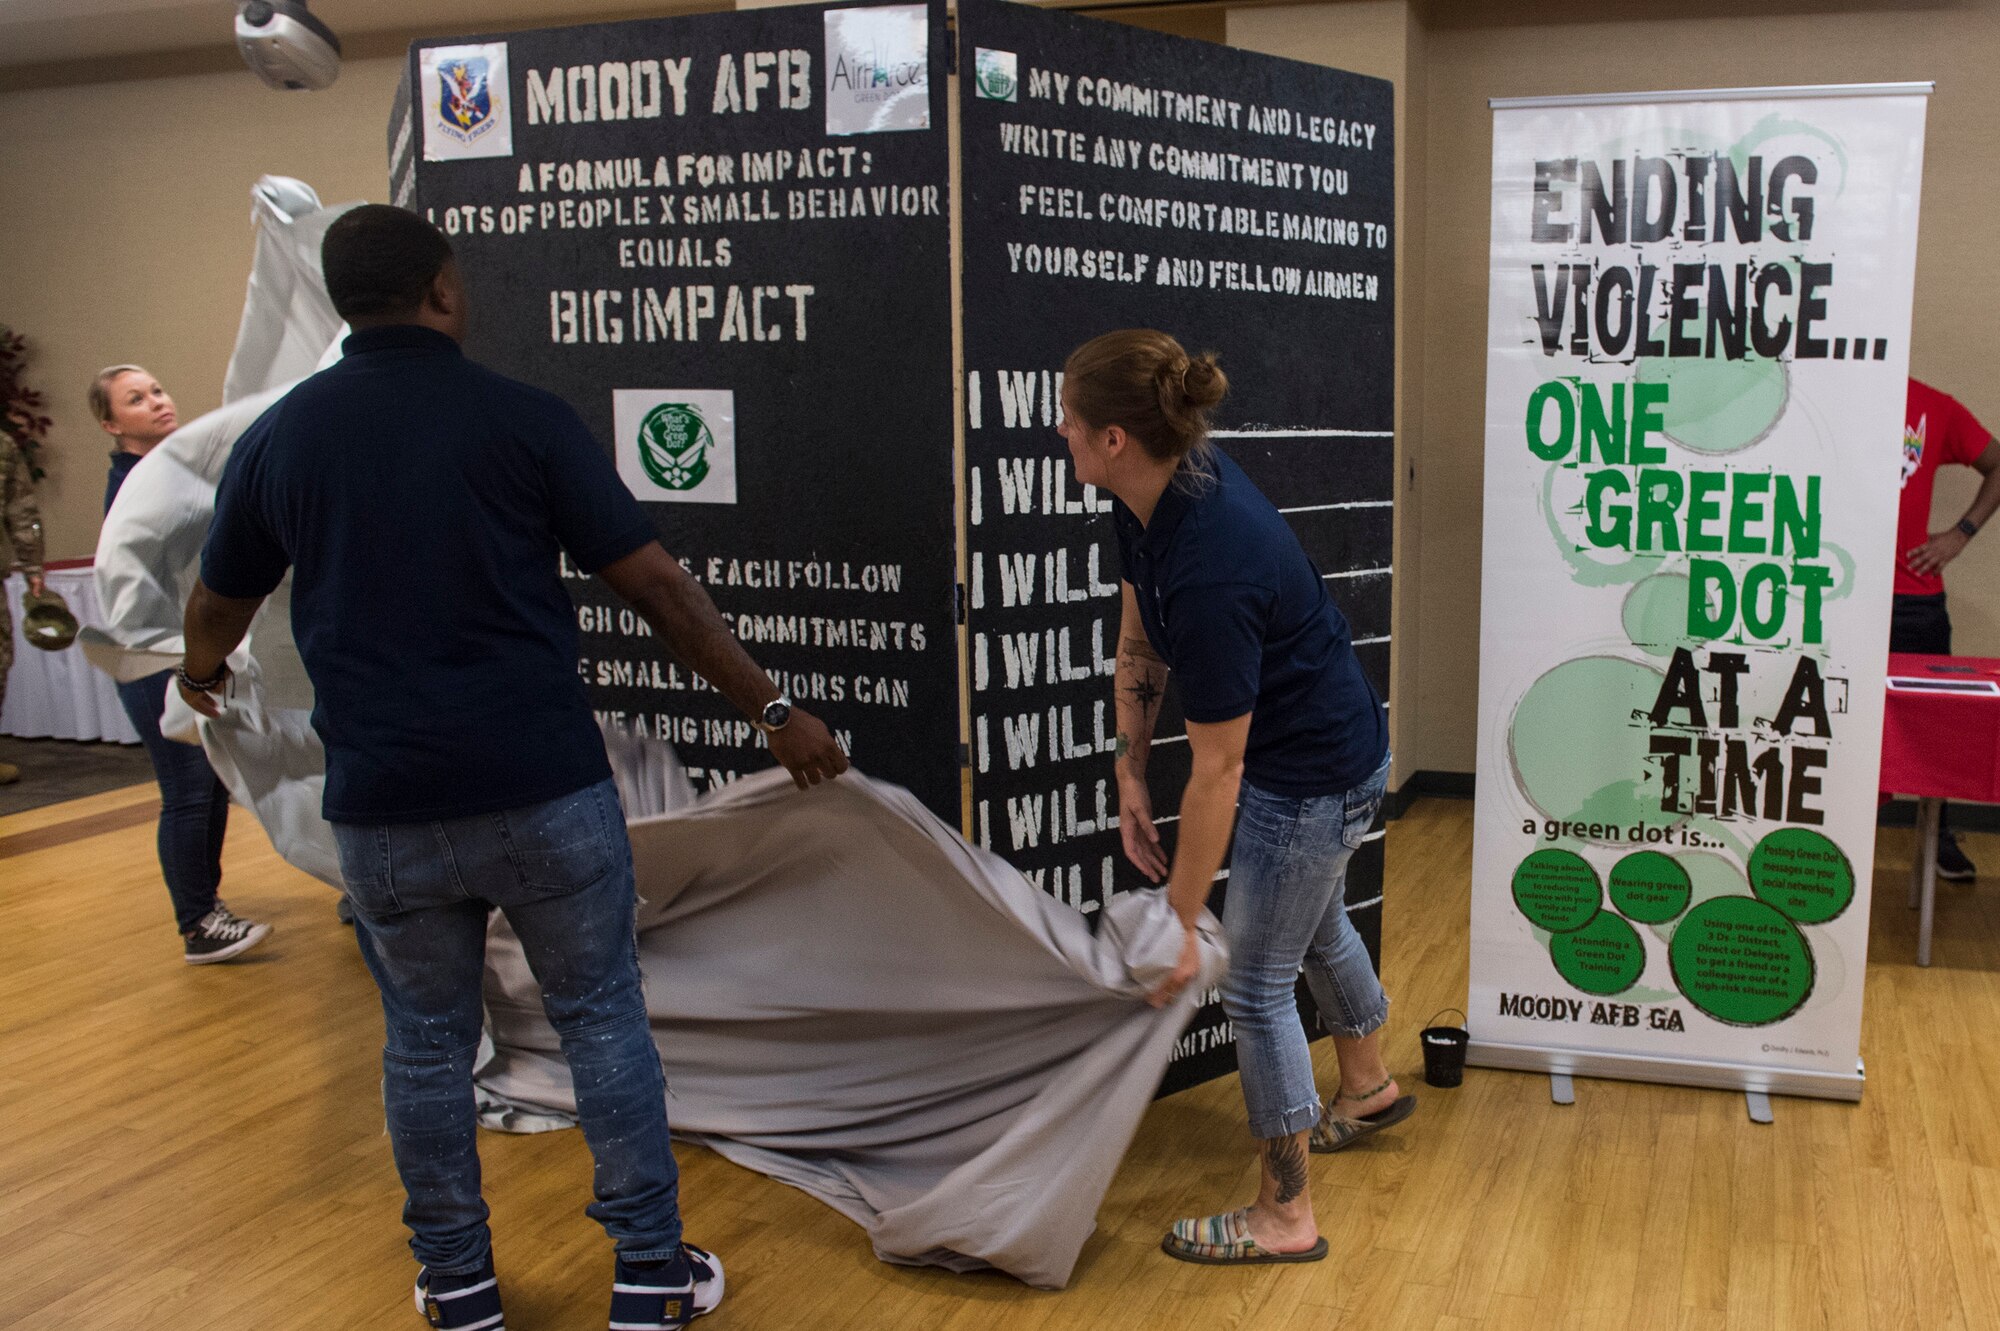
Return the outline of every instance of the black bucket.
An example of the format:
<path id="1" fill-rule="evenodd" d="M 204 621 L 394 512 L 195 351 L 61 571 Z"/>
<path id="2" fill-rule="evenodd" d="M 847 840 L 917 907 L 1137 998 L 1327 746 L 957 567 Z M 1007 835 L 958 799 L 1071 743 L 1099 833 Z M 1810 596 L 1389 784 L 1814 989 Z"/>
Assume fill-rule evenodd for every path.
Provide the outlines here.
<path id="1" fill-rule="evenodd" d="M 1434 1025 L 1423 1028 L 1420 1034 L 1425 1069 L 1424 1078 L 1427 1084 L 1441 1089 L 1461 1086 L 1469 1036 L 1463 1027 Z M 1458 1013 L 1462 1019 L 1464 1014 L 1456 1009 L 1447 1009 L 1433 1017 L 1432 1021 L 1449 1012 Z"/>

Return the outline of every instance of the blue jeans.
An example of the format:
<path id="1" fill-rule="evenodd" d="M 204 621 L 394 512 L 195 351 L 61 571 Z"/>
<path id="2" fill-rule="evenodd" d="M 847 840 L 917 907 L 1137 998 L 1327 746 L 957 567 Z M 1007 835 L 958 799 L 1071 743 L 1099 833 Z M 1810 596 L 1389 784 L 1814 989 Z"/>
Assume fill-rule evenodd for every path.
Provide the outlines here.
<path id="1" fill-rule="evenodd" d="M 1243 783 L 1223 919 L 1232 959 L 1221 990 L 1224 1009 L 1232 1022 L 1251 1133 L 1260 1140 L 1286 1136 L 1311 1128 L 1321 1113 L 1308 1043 L 1293 993 L 1302 966 L 1327 1031 L 1339 1036 L 1362 1037 L 1384 1025 L 1389 1002 L 1345 907 L 1346 869 L 1354 850 L 1362 845 L 1379 811 L 1390 767 L 1387 756 L 1374 774 L 1347 793 L 1311 798 L 1285 797 Z"/>
<path id="2" fill-rule="evenodd" d="M 201 747 L 167 739 L 160 732 L 160 720 L 173 675 L 170 670 L 116 686 L 122 706 L 138 732 L 156 774 L 161 793 L 161 813 L 157 831 L 157 852 L 180 932 L 187 933 L 215 906 L 221 874 L 221 853 L 227 825 L 229 794 L 209 765 Z"/>
<path id="3" fill-rule="evenodd" d="M 544 804 L 442 821 L 380 825 L 333 825 L 360 948 L 381 992 L 386 1026 L 383 1095 L 394 1157 L 408 1197 L 404 1215 L 415 1257 L 438 1275 L 470 1274 L 490 1257 L 488 1210 L 481 1196 L 472 1072 L 483 1026 L 482 979 L 489 908 L 500 908 L 518 935 L 572 1073 L 581 1125 L 595 1162 L 595 1197 L 587 1213 L 603 1225 L 628 1261 L 666 1260 L 679 1256 L 678 1172 L 670 1147 L 663 1071 L 651 1036 L 638 966 L 632 857 L 615 785 L 608 780 Z"/>

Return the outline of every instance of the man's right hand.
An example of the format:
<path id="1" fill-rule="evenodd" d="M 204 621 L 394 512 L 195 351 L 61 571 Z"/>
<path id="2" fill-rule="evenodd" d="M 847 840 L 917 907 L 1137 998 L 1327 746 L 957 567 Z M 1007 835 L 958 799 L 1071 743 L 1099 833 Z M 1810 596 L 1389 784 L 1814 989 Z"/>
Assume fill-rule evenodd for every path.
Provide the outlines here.
<path id="1" fill-rule="evenodd" d="M 791 775 L 799 789 L 836 777 L 848 769 L 849 763 L 846 755 L 823 722 L 795 706 L 788 722 L 783 728 L 768 734 L 768 742 L 774 757 Z"/>
<path id="2" fill-rule="evenodd" d="M 1120 832 L 1126 856 L 1151 882 L 1158 883 L 1165 879 L 1170 867 L 1153 820 L 1150 793 L 1143 777 L 1128 777 L 1122 771 L 1118 778 Z"/>

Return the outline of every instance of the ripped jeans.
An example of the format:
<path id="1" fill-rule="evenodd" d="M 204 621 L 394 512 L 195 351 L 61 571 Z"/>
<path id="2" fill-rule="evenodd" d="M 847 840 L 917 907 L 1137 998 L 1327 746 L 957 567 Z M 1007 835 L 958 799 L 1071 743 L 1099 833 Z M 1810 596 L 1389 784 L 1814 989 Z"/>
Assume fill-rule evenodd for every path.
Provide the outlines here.
<path id="1" fill-rule="evenodd" d="M 1388 756 L 1372 776 L 1342 794 L 1305 798 L 1276 795 L 1243 783 L 1223 917 L 1232 963 L 1221 990 L 1224 1009 L 1232 1022 L 1251 1133 L 1261 1141 L 1310 1129 L 1321 1113 L 1307 1038 L 1293 993 L 1301 965 L 1327 1031 L 1345 1037 L 1366 1036 L 1385 1023 L 1389 1004 L 1360 936 L 1347 917 L 1345 894 L 1347 864 L 1376 821 L 1388 779 Z"/>

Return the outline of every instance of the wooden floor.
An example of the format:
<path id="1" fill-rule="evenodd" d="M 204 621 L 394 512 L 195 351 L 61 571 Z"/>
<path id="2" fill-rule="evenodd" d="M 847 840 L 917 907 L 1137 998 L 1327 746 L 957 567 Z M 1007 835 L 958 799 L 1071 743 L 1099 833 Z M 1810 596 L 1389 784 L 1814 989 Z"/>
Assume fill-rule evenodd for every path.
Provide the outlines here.
<path id="1" fill-rule="evenodd" d="M 1593 1328 L 2000 1328 L 2000 886 L 1942 886 L 1934 967 L 1914 968 L 1914 919 L 1903 903 L 1908 832 L 1884 832 L 1878 859 L 1864 1049 L 1869 1085 L 1861 1106 L 1780 1099 L 1775 1126 L 1752 1126 L 1739 1096 L 1632 1084 L 1580 1082 L 1574 1108 L 1552 1106 L 1545 1078 L 1474 1070 L 1455 1092 L 1421 1087 L 1415 1030 L 1464 994 L 1471 806 L 1427 801 L 1392 828 L 1385 974 L 1395 1001 L 1390 1062 L 1421 1098 L 1418 1116 L 1374 1145 L 1313 1163 L 1315 1194 L 1334 1255 L 1319 1265 L 1237 1270 L 1186 1267 L 1155 1250 L 1167 1221 L 1247 1198 L 1253 1174 L 1233 1078 L 1153 1107 L 1066 1293 L 878 1264 L 857 1228 L 807 1197 L 694 1149 L 682 1150 L 688 1233 L 729 1262 L 729 1297 L 713 1328 L 1041 1330 L 1056 1328 Z M 253 820 L 237 811 L 226 852 L 227 896 L 242 912 L 276 921 L 278 936 L 249 964 L 191 969 L 181 964 L 151 849 L 150 788 L 137 788 L 0 819 L 0 1327 L 232 1331 L 411 1327 L 408 1259 L 377 1095 L 379 1008 L 330 891 L 278 862 Z M 513 1331 L 603 1327 L 609 1246 L 582 1213 L 590 1171 L 579 1133 L 482 1137 L 487 1187 Z M 1970 854 L 2000 870 L 2000 838 L 1969 837 Z"/>

